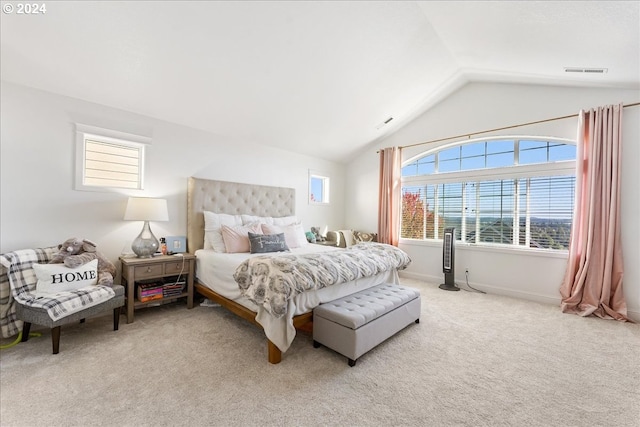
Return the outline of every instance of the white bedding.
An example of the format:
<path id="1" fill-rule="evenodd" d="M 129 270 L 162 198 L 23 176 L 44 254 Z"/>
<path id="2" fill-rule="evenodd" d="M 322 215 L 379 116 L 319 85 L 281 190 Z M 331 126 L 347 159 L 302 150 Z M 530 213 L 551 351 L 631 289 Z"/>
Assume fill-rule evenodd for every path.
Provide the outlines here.
<path id="1" fill-rule="evenodd" d="M 293 316 L 309 312 L 321 303 L 328 302 L 373 286 L 382 283 L 399 283 L 398 271 L 395 269 L 370 277 L 363 278 L 353 281 L 299 294 L 290 300 L 286 315 L 280 318 L 273 317 L 263 308 L 258 306 L 242 296 L 240 289 L 233 278 L 233 274 L 240 263 L 250 257 L 261 256 L 265 254 L 233 253 L 220 253 L 210 249 L 196 250 L 196 275 L 198 282 L 228 299 L 232 300 L 257 313 L 256 320 L 264 328 L 266 336 L 283 352 L 287 350 L 295 337 L 296 331 L 293 325 Z M 300 254 L 327 251 L 334 251 L 343 249 L 319 245 L 309 244 L 301 248 L 292 249 L 291 253 Z M 278 256 L 277 252 L 269 255 Z"/>

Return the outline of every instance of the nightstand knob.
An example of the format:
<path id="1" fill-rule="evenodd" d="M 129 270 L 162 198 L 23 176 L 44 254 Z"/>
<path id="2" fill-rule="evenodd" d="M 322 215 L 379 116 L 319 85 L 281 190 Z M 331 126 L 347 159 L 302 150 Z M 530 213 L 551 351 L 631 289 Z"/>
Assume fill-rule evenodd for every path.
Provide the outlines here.
<path id="1" fill-rule="evenodd" d="M 151 273 L 152 270 L 151 267 L 148 267 L 147 269 L 147 273 Z"/>

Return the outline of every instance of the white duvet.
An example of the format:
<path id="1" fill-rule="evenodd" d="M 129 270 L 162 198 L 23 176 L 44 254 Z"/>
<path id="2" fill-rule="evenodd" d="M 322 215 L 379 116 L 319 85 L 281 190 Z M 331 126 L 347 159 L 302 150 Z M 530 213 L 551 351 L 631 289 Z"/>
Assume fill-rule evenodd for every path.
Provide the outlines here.
<path id="1" fill-rule="evenodd" d="M 198 282 L 228 299 L 232 300 L 257 313 L 256 320 L 264 328 L 267 338 L 283 352 L 289 348 L 296 334 L 293 324 L 293 316 L 308 313 L 321 303 L 328 302 L 373 286 L 382 283 L 399 283 L 398 272 L 394 269 L 371 277 L 367 277 L 313 291 L 308 291 L 297 295 L 289 301 L 286 315 L 278 318 L 271 315 L 263 308 L 258 306 L 242 296 L 241 291 L 232 276 L 237 268 L 246 258 L 265 255 L 261 254 L 238 253 L 232 254 L 203 249 L 196 251 L 196 277 Z M 311 244 L 298 248 L 292 249 L 290 253 L 299 254 L 329 251 L 338 251 L 344 249 Z"/>

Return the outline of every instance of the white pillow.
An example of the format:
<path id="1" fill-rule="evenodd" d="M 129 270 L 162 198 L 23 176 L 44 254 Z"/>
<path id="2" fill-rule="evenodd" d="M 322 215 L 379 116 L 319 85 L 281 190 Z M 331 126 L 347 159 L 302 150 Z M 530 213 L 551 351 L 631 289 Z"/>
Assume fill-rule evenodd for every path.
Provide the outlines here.
<path id="1" fill-rule="evenodd" d="M 227 253 L 241 253 L 250 252 L 249 232 L 256 234 L 262 234 L 261 224 L 257 223 L 246 225 L 238 225 L 230 226 L 222 225 L 221 229 L 221 233 L 224 241 L 225 247 Z"/>
<path id="2" fill-rule="evenodd" d="M 243 214 L 244 215 L 241 215 L 242 220 L 242 224 L 245 225 L 257 223 L 264 224 L 268 224 L 272 225 L 274 223 L 272 217 L 264 217 L 251 215 L 247 215 Z"/>
<path id="3" fill-rule="evenodd" d="M 281 226 L 294 224 L 298 223 L 297 217 L 295 216 L 286 216 L 288 217 L 283 217 L 273 218 L 273 224 Z"/>
<path id="4" fill-rule="evenodd" d="M 76 268 L 71 268 L 67 267 L 63 264 L 33 264 L 32 267 L 38 280 L 36 284 L 36 295 L 54 295 L 61 292 L 68 291 L 73 291 L 85 287 L 97 284 L 97 270 L 98 260 L 95 259 Z"/>
<path id="5" fill-rule="evenodd" d="M 205 233 L 204 242 L 204 249 L 213 249 L 214 251 L 223 253 L 226 252 L 225 245 L 222 237 L 221 230 L 222 225 L 232 226 L 237 225 L 242 225 L 242 220 L 240 215 L 221 214 L 208 211 L 204 211 L 204 217 L 205 225 L 204 229 Z"/>
<path id="6" fill-rule="evenodd" d="M 303 225 L 300 223 L 282 226 L 274 225 L 262 224 L 262 232 L 268 235 L 284 233 L 285 241 L 289 248 L 296 248 L 306 246 L 308 243 Z"/>

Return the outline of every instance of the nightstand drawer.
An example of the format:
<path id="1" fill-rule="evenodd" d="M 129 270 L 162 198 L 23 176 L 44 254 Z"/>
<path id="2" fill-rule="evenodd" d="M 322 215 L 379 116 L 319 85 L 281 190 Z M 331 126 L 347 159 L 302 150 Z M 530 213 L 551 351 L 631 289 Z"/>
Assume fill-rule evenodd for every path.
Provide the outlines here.
<path id="1" fill-rule="evenodd" d="M 190 271 L 190 261 L 184 260 L 181 258 L 175 257 L 177 258 L 175 262 L 165 262 L 164 267 L 165 274 L 179 274 L 181 273 L 185 274 Z"/>
<path id="2" fill-rule="evenodd" d="M 138 280 L 146 278 L 158 277 L 163 275 L 163 264 L 155 264 L 151 265 L 135 267 L 135 280 Z"/>

